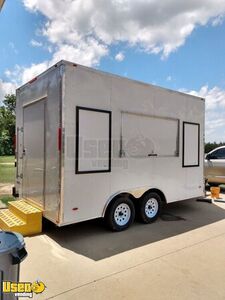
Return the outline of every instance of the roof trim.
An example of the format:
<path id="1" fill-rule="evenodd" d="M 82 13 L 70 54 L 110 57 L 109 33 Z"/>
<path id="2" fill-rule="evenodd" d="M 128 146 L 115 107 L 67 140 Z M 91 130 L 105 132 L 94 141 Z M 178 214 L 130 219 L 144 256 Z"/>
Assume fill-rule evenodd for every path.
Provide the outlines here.
<path id="1" fill-rule="evenodd" d="M 90 70 L 90 71 L 98 73 L 103 74 L 117 78 L 125 79 L 129 81 L 148 86 L 150 86 L 155 89 L 159 89 L 164 91 L 168 91 L 168 92 L 177 94 L 185 96 L 188 96 L 192 98 L 196 98 L 197 99 L 205 102 L 205 99 L 201 97 L 193 95 L 178 91 L 166 88 L 148 83 L 132 79 L 118 75 L 111 73 L 103 71 L 93 68 L 85 66 L 79 64 L 64 60 L 62 60 L 58 62 L 36 77 L 38 78 L 42 76 L 51 71 L 52 71 L 52 69 L 59 67 L 62 65 L 66 65 L 79 67 Z M 28 82 L 18 88 L 18 90 L 22 89 L 23 88 L 30 83 Z"/>

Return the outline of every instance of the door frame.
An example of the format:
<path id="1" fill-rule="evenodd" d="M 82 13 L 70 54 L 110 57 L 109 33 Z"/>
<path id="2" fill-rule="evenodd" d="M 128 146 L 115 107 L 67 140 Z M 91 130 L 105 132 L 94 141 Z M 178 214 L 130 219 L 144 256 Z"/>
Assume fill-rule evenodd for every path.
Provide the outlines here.
<path id="1" fill-rule="evenodd" d="M 44 101 L 44 119 L 43 117 L 44 125 L 44 143 L 43 164 L 43 169 L 44 167 L 43 174 L 43 198 L 42 205 L 39 205 L 38 203 L 31 199 L 26 197 L 23 192 L 24 188 L 24 153 L 22 153 L 22 158 L 23 156 L 22 163 L 22 198 L 24 198 L 30 202 L 44 210 L 45 208 L 45 201 L 46 181 L 46 105 L 47 97 L 46 95 L 42 97 L 29 102 L 24 104 L 23 106 L 23 110 L 22 114 L 23 118 L 23 138 L 22 136 L 23 142 L 23 151 L 24 149 L 24 138 L 25 134 L 24 125 L 24 114 L 25 108 L 26 108 L 35 104 L 38 102 Z"/>

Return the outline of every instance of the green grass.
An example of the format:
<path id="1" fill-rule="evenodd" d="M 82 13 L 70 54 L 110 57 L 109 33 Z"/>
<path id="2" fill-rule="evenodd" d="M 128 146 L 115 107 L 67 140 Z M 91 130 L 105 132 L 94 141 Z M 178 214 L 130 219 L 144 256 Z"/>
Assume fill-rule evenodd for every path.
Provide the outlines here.
<path id="1" fill-rule="evenodd" d="M 13 156 L 0 156 L 0 164 L 3 163 L 14 163 L 15 157 L 16 156 L 11 155 Z"/>
<path id="2" fill-rule="evenodd" d="M 16 199 L 12 196 L 8 195 L 3 195 L 5 196 L 0 196 L 0 202 L 5 203 L 3 204 L 8 205 L 8 202 L 13 201 Z"/>
<path id="3" fill-rule="evenodd" d="M 3 183 L 14 183 L 15 177 L 14 157 L 15 156 L 1 156 L 0 159 L 0 184 Z"/>

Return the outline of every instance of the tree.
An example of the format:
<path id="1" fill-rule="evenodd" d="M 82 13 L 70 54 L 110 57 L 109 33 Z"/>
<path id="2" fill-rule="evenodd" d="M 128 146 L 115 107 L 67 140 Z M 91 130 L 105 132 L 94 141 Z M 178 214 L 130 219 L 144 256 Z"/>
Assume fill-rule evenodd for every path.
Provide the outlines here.
<path id="1" fill-rule="evenodd" d="M 16 101 L 16 97 L 14 94 L 8 95 L 10 94 L 6 95 L 3 101 L 3 105 L 0 108 L 0 155 L 10 155 L 14 154 L 14 146 L 15 126 L 15 113 Z"/>
<path id="2" fill-rule="evenodd" d="M 205 153 L 208 153 L 214 149 L 218 147 L 223 146 L 225 145 L 225 143 L 221 142 L 220 143 L 212 142 L 214 143 L 209 142 L 205 144 Z"/>

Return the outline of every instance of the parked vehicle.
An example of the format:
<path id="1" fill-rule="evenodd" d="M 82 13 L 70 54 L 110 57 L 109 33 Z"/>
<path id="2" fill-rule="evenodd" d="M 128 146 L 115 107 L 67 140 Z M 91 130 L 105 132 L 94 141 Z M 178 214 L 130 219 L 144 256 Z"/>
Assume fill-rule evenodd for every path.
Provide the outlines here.
<path id="1" fill-rule="evenodd" d="M 204 99 L 105 73 L 69 62 L 61 61 L 17 90 L 16 126 L 17 130 L 17 151 L 16 192 L 27 201 L 35 204 L 42 208 L 44 217 L 61 226 L 101 217 L 106 219 L 111 229 L 119 231 L 127 228 L 133 221 L 136 214 L 145 223 L 154 222 L 160 213 L 162 204 L 182 200 L 204 196 L 204 172 L 203 143 L 205 105 Z"/>
<path id="2" fill-rule="evenodd" d="M 225 184 L 225 146 L 221 146 L 213 150 L 206 155 L 205 160 L 205 177 L 209 185 L 212 185 Z"/>

